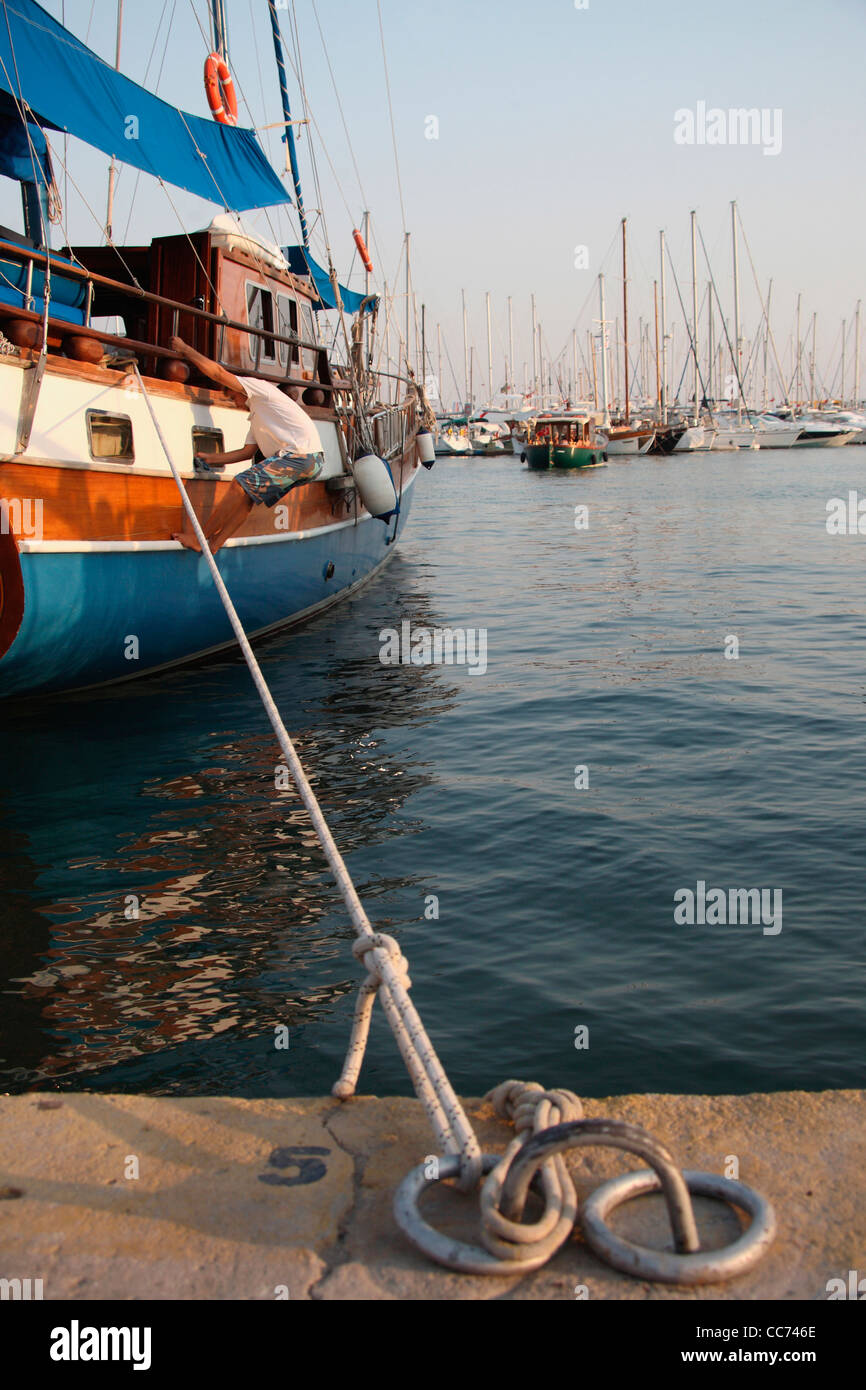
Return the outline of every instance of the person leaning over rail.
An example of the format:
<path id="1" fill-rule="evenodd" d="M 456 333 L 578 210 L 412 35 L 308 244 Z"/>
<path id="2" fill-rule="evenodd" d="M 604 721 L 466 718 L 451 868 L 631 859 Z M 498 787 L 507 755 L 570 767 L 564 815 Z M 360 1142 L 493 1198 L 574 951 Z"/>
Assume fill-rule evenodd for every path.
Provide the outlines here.
<path id="1" fill-rule="evenodd" d="M 278 384 L 253 378 L 238 377 L 218 363 L 206 357 L 175 336 L 170 339 L 169 347 L 230 394 L 237 404 L 248 410 L 250 417 L 250 432 L 245 447 L 231 452 L 206 456 L 209 464 L 230 464 L 256 458 L 258 452 L 264 456 L 234 478 L 228 492 L 203 529 L 211 551 L 216 552 L 242 525 L 254 505 L 275 506 L 295 485 L 313 480 L 321 472 L 324 462 L 323 448 L 317 427 L 301 406 L 284 392 Z M 189 550 L 201 550 L 194 532 L 185 530 L 172 536 Z"/>

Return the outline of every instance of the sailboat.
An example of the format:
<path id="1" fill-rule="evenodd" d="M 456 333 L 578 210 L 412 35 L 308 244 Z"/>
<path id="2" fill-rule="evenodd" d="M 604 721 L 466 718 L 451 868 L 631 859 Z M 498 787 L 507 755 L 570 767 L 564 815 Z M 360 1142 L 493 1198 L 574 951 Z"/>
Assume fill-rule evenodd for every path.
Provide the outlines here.
<path id="1" fill-rule="evenodd" d="M 352 593 L 387 563 L 405 527 L 421 462 L 432 463 L 431 412 L 408 370 L 391 405 L 372 369 L 369 346 L 377 299 L 340 287 L 330 256 L 326 267 L 313 260 L 300 185 L 276 4 L 269 0 L 293 193 L 270 166 L 254 132 L 238 125 L 220 4 L 214 3 L 216 49 L 206 57 L 212 121 L 171 106 L 112 68 L 33 0 L 14 0 L 0 25 L 0 175 L 21 183 L 24 229 L 0 231 L 0 697 L 59 691 L 123 680 L 218 651 L 234 639 L 202 558 L 173 538 L 183 527 L 182 501 L 166 456 L 170 452 L 203 526 L 244 464 L 207 464 L 207 457 L 241 449 L 248 439 L 249 414 L 172 348 L 179 338 L 238 376 L 279 384 L 300 403 L 318 428 L 325 460 L 317 477 L 292 489 L 279 507 L 256 506 L 216 560 L 245 627 L 252 636 L 306 618 Z M 51 249 L 51 214 L 56 195 L 51 147 L 62 131 L 171 185 L 196 193 L 221 210 L 207 226 L 134 246 L 107 244 Z M 282 247 L 246 229 L 239 213 L 294 203 L 301 229 L 301 244 Z M 343 342 L 339 359 L 322 344 L 317 315 L 336 311 Z M 118 332 L 95 327 L 117 318 Z"/>

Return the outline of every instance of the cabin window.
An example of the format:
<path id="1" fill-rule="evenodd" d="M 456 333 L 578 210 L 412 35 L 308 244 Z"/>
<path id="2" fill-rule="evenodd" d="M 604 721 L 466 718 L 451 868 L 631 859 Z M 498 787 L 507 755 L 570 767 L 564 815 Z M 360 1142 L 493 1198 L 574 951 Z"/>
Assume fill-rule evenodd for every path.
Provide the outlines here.
<path id="1" fill-rule="evenodd" d="M 267 333 L 274 333 L 274 308 L 272 292 L 260 285 L 248 283 L 247 290 L 248 324 L 252 327 L 262 329 Z M 248 350 L 252 362 L 257 367 L 261 361 L 272 362 L 276 361 L 275 344 L 267 339 L 250 335 Z"/>
<path id="2" fill-rule="evenodd" d="M 314 343 L 318 341 L 316 331 L 315 321 L 313 312 L 308 302 L 304 301 L 301 306 L 302 322 L 302 336 L 305 341 Z"/>
<path id="3" fill-rule="evenodd" d="M 224 452 L 224 436 L 222 430 L 209 427 L 193 426 L 192 431 L 192 446 L 193 456 L 199 455 L 206 457 Z M 214 467 L 221 467 L 224 465 L 214 465 Z"/>
<path id="4" fill-rule="evenodd" d="M 129 417 L 92 410 L 88 410 L 86 414 L 90 452 L 93 460 L 117 460 L 134 462 L 134 452 L 132 422 Z"/>
<path id="5" fill-rule="evenodd" d="M 278 322 L 277 333 L 282 336 L 298 336 L 298 306 L 295 300 L 286 295 L 278 294 L 277 299 Z M 289 361 L 289 345 L 285 343 L 279 343 L 280 362 L 285 366 Z M 291 351 L 291 363 L 296 365 L 299 360 L 299 349 L 292 344 Z"/>

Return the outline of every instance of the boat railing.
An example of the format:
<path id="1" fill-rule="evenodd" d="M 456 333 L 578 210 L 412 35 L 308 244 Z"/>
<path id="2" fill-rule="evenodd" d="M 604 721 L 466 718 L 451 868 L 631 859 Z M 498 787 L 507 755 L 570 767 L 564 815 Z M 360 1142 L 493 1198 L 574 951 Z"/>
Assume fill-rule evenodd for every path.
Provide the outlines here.
<path id="1" fill-rule="evenodd" d="M 146 289 L 135 283 L 114 280 L 70 261 L 59 266 L 56 255 L 50 257 L 51 275 L 79 279 L 85 283 L 86 304 L 83 324 L 52 318 L 49 311 L 49 325 L 62 334 L 89 337 L 98 342 L 110 343 L 140 355 L 149 355 L 160 359 L 179 360 L 177 354 L 170 349 L 92 327 L 90 323 L 95 287 L 99 286 L 117 292 L 135 302 L 149 303 L 172 310 L 177 318 L 182 314 L 221 328 L 220 357 L 226 330 L 235 330 L 268 343 L 282 344 L 315 352 L 318 367 L 315 379 L 290 375 L 291 360 L 282 379 L 287 384 L 305 388 L 315 387 L 329 393 L 349 390 L 347 382 L 330 382 L 321 369 L 321 358 L 325 351 L 322 344 L 293 334 L 280 334 L 209 311 L 194 304 L 186 304 Z M 9 254 L 16 259 L 28 261 L 25 302 L 36 302 L 32 293 L 34 266 L 49 266 L 49 255 L 34 248 L 0 240 L 0 256 Z M 0 303 L 0 313 L 7 319 L 24 315 L 41 322 L 43 315 L 30 308 Z M 245 371 L 243 375 L 273 380 L 273 374 Z"/>

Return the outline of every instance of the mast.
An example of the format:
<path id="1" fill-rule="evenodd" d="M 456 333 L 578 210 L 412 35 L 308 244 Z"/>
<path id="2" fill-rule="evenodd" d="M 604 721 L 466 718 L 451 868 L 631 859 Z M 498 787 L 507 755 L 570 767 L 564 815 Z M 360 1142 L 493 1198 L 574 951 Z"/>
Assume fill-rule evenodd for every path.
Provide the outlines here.
<path id="1" fill-rule="evenodd" d="M 406 296 L 405 317 L 405 350 L 407 371 L 411 372 L 412 367 L 410 349 L 411 309 L 412 300 L 411 291 L 410 246 L 410 234 L 407 230 L 405 234 L 405 258 L 406 262 L 405 277 L 405 292 Z"/>
<path id="2" fill-rule="evenodd" d="M 733 270 L 734 280 L 734 367 L 737 385 L 737 424 L 741 424 L 742 414 L 742 394 L 740 384 L 740 313 L 739 290 L 738 254 L 736 216 L 736 201 L 731 202 L 732 215 Z"/>
<path id="3" fill-rule="evenodd" d="M 665 276 L 665 243 L 664 230 L 659 232 L 660 240 L 660 302 L 661 324 L 661 388 L 660 401 L 661 423 L 667 424 L 667 358 L 666 325 Z"/>
<path id="4" fill-rule="evenodd" d="M 366 312 L 363 316 L 364 364 L 363 370 L 366 374 L 368 364 L 372 366 L 371 358 L 370 327 L 370 315 Z M 363 234 L 364 244 L 369 248 L 370 240 L 370 211 L 365 211 L 363 215 Z M 370 292 L 370 273 L 365 267 L 365 298 L 369 298 Z"/>
<path id="5" fill-rule="evenodd" d="M 468 342 L 468 330 L 466 300 L 466 292 L 462 289 L 463 331 L 464 359 L 464 410 L 470 410 L 470 366 Z"/>
<path id="6" fill-rule="evenodd" d="M 659 416 L 661 419 L 661 385 L 659 351 L 659 316 L 658 293 L 658 281 L 653 281 L 654 301 L 655 343 L 656 394 L 658 406 Z"/>
<path id="7" fill-rule="evenodd" d="M 442 347 L 441 324 L 437 322 L 437 387 L 439 404 L 441 410 L 443 404 L 442 387 Z"/>
<path id="8" fill-rule="evenodd" d="M 532 326 L 532 386 L 533 394 L 537 399 L 538 389 L 538 331 L 535 294 L 531 298 Z"/>
<path id="9" fill-rule="evenodd" d="M 572 404 L 574 405 L 580 397 L 578 389 L 578 377 L 577 336 L 576 329 L 572 330 L 572 377 L 573 381 L 572 394 Z"/>
<path id="10" fill-rule="evenodd" d="M 115 192 L 117 165 L 112 155 L 109 170 L 106 227 L 106 236 L 108 243 L 112 241 L 113 233 L 114 196 Z M 120 64 L 123 16 L 123 0 L 117 0 L 116 41 L 115 70 L 120 71 Z"/>
<path id="11" fill-rule="evenodd" d="M 278 74 L 285 129 L 284 137 L 287 153 L 287 168 L 292 175 L 303 246 L 309 249 L 309 233 L 303 199 L 290 105 L 285 60 L 277 8 L 277 0 L 268 0 L 276 62 Z M 213 0 L 215 35 L 217 28 L 217 12 L 223 10 L 223 0 Z M 225 43 L 224 15 L 222 14 L 220 34 Z"/>
<path id="12" fill-rule="evenodd" d="M 421 309 L 421 360 L 419 376 L 419 380 L 426 386 L 427 367 L 426 354 L 426 305 L 422 302 Z"/>
<path id="13" fill-rule="evenodd" d="M 628 340 L 628 303 L 627 280 L 627 258 L 626 225 L 627 219 L 622 217 L 622 257 L 623 279 L 623 337 L 625 422 L 627 426 L 630 421 Z"/>
<path id="14" fill-rule="evenodd" d="M 840 397 L 842 406 L 845 407 L 845 367 L 846 341 L 847 321 L 843 318 L 842 325 L 841 369 Z"/>
<path id="15" fill-rule="evenodd" d="M 768 394 L 768 351 L 770 331 L 769 325 L 772 288 L 772 279 L 769 280 L 768 291 L 763 351 L 763 407 L 766 412 L 768 408 L 769 401 Z"/>
<path id="16" fill-rule="evenodd" d="M 491 312 L 490 301 L 490 293 L 486 293 L 487 344 L 488 380 L 488 406 L 493 404 L 492 350 Z"/>
<path id="17" fill-rule="evenodd" d="M 604 285 L 603 274 L 599 274 L 599 301 L 601 328 L 601 353 L 603 426 L 608 426 L 610 422 L 609 415 L 606 334 Z"/>
<path id="18" fill-rule="evenodd" d="M 224 0 L 211 0 L 211 13 L 214 50 L 224 61 L 228 61 L 227 31 Z"/>
<path id="19" fill-rule="evenodd" d="M 854 375 L 854 407 L 859 410 L 860 406 L 860 320 L 861 302 L 859 299 L 856 304 L 855 319 L 855 352 Z"/>
<path id="20" fill-rule="evenodd" d="M 810 404 L 814 407 L 816 402 L 815 397 L 816 352 L 817 318 L 817 313 L 813 311 L 812 330 L 812 349 L 810 363 Z"/>
<path id="21" fill-rule="evenodd" d="M 692 324 L 693 385 L 693 424 L 697 426 L 700 418 L 699 405 L 698 320 L 696 237 L 696 214 L 693 209 L 690 214 L 691 226 L 692 286 L 692 311 L 693 315 Z"/>
<path id="22" fill-rule="evenodd" d="M 597 372 L 594 337 L 590 331 L 588 334 L 590 355 L 592 366 L 593 394 L 593 399 L 594 409 L 598 411 L 598 393 Z"/>
<path id="23" fill-rule="evenodd" d="M 508 331 L 509 359 L 506 374 L 506 383 L 509 388 L 513 388 L 514 384 L 512 377 L 515 373 L 513 331 L 512 299 L 509 295 L 507 300 L 508 312 Z"/>
<path id="24" fill-rule="evenodd" d="M 797 298 L 796 321 L 796 394 L 797 405 L 799 409 L 802 402 L 801 381 L 801 300 L 802 296 L 799 292 Z"/>
<path id="25" fill-rule="evenodd" d="M 708 392 L 711 412 L 717 398 L 714 388 L 714 329 L 712 283 L 708 282 L 707 288 L 708 304 Z"/>
<path id="26" fill-rule="evenodd" d="M 383 281 L 383 303 L 385 307 L 385 320 L 383 334 L 386 369 L 390 373 L 391 365 L 391 307 L 388 289 L 388 281 Z M 389 380 L 388 384 L 389 398 L 397 384 Z"/>
<path id="27" fill-rule="evenodd" d="M 363 237 L 365 245 L 369 248 L 370 240 L 370 212 L 366 210 L 363 214 Z M 370 282 L 371 278 L 370 273 L 365 267 L 365 297 L 369 297 L 370 291 Z"/>

